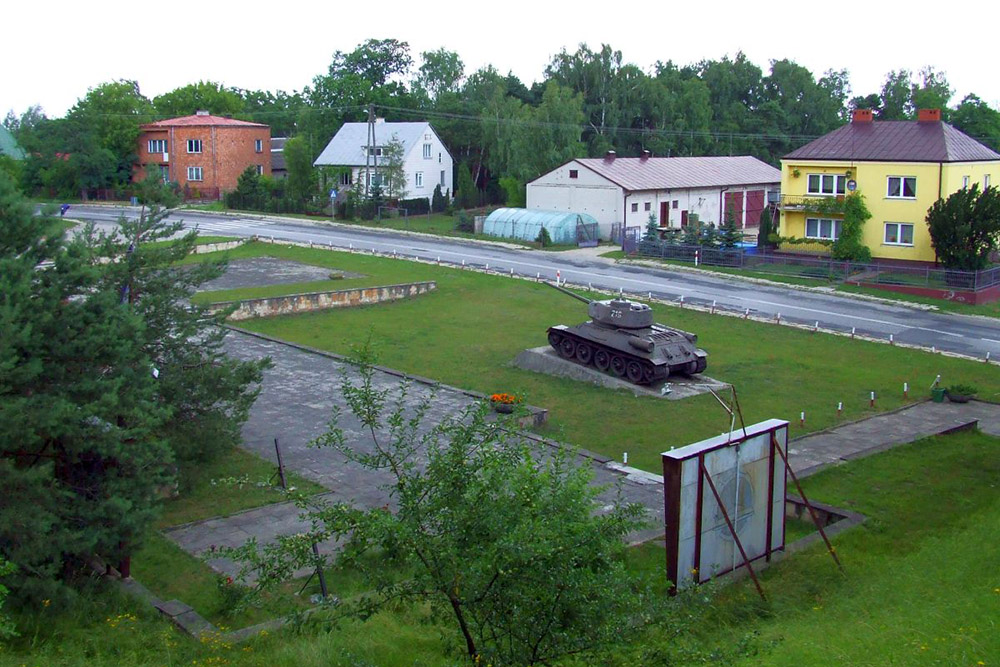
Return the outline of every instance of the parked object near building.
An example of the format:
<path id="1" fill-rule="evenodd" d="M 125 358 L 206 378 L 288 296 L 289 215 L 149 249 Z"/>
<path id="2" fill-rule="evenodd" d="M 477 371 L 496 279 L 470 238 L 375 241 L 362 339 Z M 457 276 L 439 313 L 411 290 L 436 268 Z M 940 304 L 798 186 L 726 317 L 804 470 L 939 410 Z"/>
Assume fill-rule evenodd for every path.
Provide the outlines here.
<path id="1" fill-rule="evenodd" d="M 649 154 L 636 158 L 617 157 L 612 150 L 603 158 L 575 159 L 527 183 L 527 208 L 578 212 L 591 215 L 599 222 L 601 238 L 609 238 L 614 225 L 624 223 L 626 227 L 646 227 L 651 214 L 661 229 L 687 226 L 689 218 L 695 216 L 703 223 L 726 224 L 726 211 L 731 211 L 737 225 L 755 235 L 760 215 L 768 200 L 768 192 L 777 193 L 781 176 L 778 170 L 751 156 L 721 157 L 653 157 Z"/>
<path id="2" fill-rule="evenodd" d="M 842 200 L 852 192 L 862 193 L 872 216 L 864 225 L 862 242 L 870 249 L 872 258 L 926 262 L 936 261 L 926 221 L 927 211 L 934 202 L 964 188 L 978 183 L 982 189 L 994 184 L 1000 173 L 1000 155 L 940 119 L 940 110 L 920 110 L 916 121 L 875 121 L 870 110 L 859 109 L 854 112 L 852 122 L 784 156 L 781 171 L 780 236 L 816 240 L 816 245 L 795 246 L 803 249 L 826 250 L 820 242 L 835 241 L 840 235 L 843 218 Z"/>
<path id="3" fill-rule="evenodd" d="M 697 335 L 654 322 L 652 309 L 647 305 L 620 298 L 602 301 L 591 301 L 558 286 L 547 283 L 552 287 L 587 304 L 590 321 L 574 326 L 556 325 L 548 329 L 548 342 L 560 356 L 628 380 L 634 384 L 643 385 L 661 381 L 673 374 L 691 375 L 703 372 L 707 367 L 707 352 L 697 347 Z"/>
<path id="4" fill-rule="evenodd" d="M 546 229 L 551 242 L 555 244 L 576 244 L 596 239 L 598 222 L 591 216 L 583 213 L 514 208 L 500 208 L 489 214 L 483 224 L 483 233 L 492 236 L 530 241 L 537 241 L 542 228 Z"/>
<path id="5" fill-rule="evenodd" d="M 142 125 L 138 141 L 139 164 L 133 176 L 134 181 L 142 180 L 151 169 L 160 171 L 165 182 L 177 182 L 187 198 L 203 198 L 218 199 L 224 193 L 235 189 L 240 175 L 249 167 L 255 167 L 260 175 L 271 175 L 270 128 L 266 125 L 211 115 L 206 111 L 199 111 L 194 115 L 175 118 Z"/>
<path id="6" fill-rule="evenodd" d="M 385 147 L 395 138 L 403 145 L 403 170 L 406 182 L 401 189 L 406 192 L 406 198 L 432 198 L 435 187 L 439 185 L 442 193 L 454 194 L 453 179 L 453 158 L 429 122 L 388 122 L 377 118 L 374 125 L 374 146 L 369 146 L 369 123 L 345 123 L 314 162 L 315 167 L 342 167 L 336 187 L 342 196 L 355 184 L 370 185 L 382 182 Z"/>

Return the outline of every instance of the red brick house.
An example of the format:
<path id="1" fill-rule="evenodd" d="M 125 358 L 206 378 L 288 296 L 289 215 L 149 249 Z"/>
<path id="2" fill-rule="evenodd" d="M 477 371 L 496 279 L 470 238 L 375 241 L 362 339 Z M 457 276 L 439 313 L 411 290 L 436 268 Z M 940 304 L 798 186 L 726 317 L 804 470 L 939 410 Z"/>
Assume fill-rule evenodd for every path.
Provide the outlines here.
<path id="1" fill-rule="evenodd" d="M 224 192 L 235 190 L 240 175 L 248 166 L 255 166 L 261 175 L 271 175 L 270 128 L 266 125 L 211 115 L 205 111 L 198 111 L 195 115 L 180 117 L 142 125 L 138 141 L 139 164 L 133 177 L 134 182 L 143 179 L 150 168 L 159 169 L 166 181 L 178 182 L 187 198 L 219 199 Z"/>

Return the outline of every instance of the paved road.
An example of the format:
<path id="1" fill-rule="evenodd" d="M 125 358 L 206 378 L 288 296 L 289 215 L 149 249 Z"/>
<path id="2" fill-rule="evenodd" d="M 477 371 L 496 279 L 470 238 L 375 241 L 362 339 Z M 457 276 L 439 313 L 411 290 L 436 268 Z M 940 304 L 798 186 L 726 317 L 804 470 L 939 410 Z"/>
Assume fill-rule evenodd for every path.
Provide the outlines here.
<path id="1" fill-rule="evenodd" d="M 817 291 L 805 291 L 688 272 L 618 264 L 596 259 L 467 241 L 357 228 L 352 226 L 291 221 L 277 218 L 244 217 L 186 211 L 175 215 L 205 233 L 244 237 L 255 236 L 390 253 L 455 264 L 465 263 L 522 275 L 554 278 L 558 270 L 563 280 L 611 290 L 623 289 L 632 293 L 649 293 L 658 298 L 707 305 L 714 302 L 721 308 L 769 317 L 780 315 L 783 320 L 845 332 L 850 331 L 885 339 L 892 335 L 895 341 L 982 358 L 989 352 L 992 358 L 1000 360 L 1000 321 L 922 310 L 894 304 L 863 301 Z M 134 216 L 136 209 L 76 206 L 70 211 L 73 216 L 111 226 L 122 212 Z"/>

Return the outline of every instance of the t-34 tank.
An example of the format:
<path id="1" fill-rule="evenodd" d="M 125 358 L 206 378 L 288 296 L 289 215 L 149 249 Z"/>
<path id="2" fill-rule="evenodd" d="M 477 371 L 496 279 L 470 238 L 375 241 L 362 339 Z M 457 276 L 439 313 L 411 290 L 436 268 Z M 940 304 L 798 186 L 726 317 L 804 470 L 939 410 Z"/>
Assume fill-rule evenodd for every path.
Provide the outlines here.
<path id="1" fill-rule="evenodd" d="M 548 342 L 562 357 L 619 377 L 624 377 L 634 384 L 649 384 L 665 379 L 674 373 L 691 375 L 703 372 L 707 366 L 707 352 L 697 347 L 697 335 L 654 322 L 652 309 L 646 305 L 620 298 L 601 301 L 591 301 L 559 286 L 547 283 L 552 287 L 587 304 L 590 321 L 574 326 L 556 325 L 548 329 Z"/>

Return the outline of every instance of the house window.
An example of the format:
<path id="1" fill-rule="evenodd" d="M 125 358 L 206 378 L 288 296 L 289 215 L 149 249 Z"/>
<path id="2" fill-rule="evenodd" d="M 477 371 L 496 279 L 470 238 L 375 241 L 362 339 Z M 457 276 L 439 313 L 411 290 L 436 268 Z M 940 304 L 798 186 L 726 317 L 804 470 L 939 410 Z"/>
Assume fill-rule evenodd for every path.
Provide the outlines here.
<path id="1" fill-rule="evenodd" d="M 165 165 L 160 165 L 160 172 L 163 183 L 169 183 L 169 167 Z"/>
<path id="2" fill-rule="evenodd" d="M 256 139 L 255 142 L 255 152 L 260 153 L 263 151 L 263 140 L 261 139 Z"/>
<path id="3" fill-rule="evenodd" d="M 990 187 L 990 174 L 985 174 L 983 180 L 983 188 L 984 190 Z"/>
<path id="4" fill-rule="evenodd" d="M 673 200 L 672 203 L 672 209 L 678 209 L 679 207 L 679 200 Z"/>
<path id="5" fill-rule="evenodd" d="M 634 212 L 638 212 L 638 203 L 632 203 L 631 206 L 631 211 Z"/>
<path id="6" fill-rule="evenodd" d="M 423 143 L 423 159 L 430 159 L 432 156 L 432 145 L 429 143 Z"/>
<path id="7" fill-rule="evenodd" d="M 569 170 L 569 178 L 572 179 L 577 179 L 578 177 L 578 170 L 574 169 L 570 169 L 572 170 Z"/>
<path id="8" fill-rule="evenodd" d="M 202 153 L 202 140 L 198 139 L 188 139 L 187 142 L 187 152 L 190 154 L 198 154 Z"/>
<path id="9" fill-rule="evenodd" d="M 348 171 L 340 174 L 340 177 L 339 181 L 340 185 L 348 186 L 352 184 L 353 180 L 352 176 L 353 176 L 352 172 Z"/>
<path id="10" fill-rule="evenodd" d="M 417 188 L 423 188 L 423 172 L 415 172 L 414 179 L 414 186 Z"/>
<path id="11" fill-rule="evenodd" d="M 203 181 L 203 167 L 196 167 L 189 166 L 187 169 L 187 181 Z"/>
<path id="12" fill-rule="evenodd" d="M 892 198 L 916 198 L 916 177 L 896 177 L 890 176 L 888 178 L 887 197 Z"/>
<path id="13" fill-rule="evenodd" d="M 148 153 L 152 154 L 157 153 L 167 153 L 167 140 L 163 139 L 159 139 L 157 140 L 149 140 L 148 145 Z"/>
<path id="14" fill-rule="evenodd" d="M 814 195 L 823 195 L 828 196 L 845 194 L 846 177 L 842 175 L 832 174 L 809 174 L 807 184 L 807 194 Z"/>
<path id="15" fill-rule="evenodd" d="M 368 155 L 373 157 L 382 156 L 382 147 L 368 147 Z"/>
<path id="16" fill-rule="evenodd" d="M 830 240 L 836 240 L 840 237 L 842 221 L 838 219 L 807 218 L 805 236 L 808 238 Z"/>
<path id="17" fill-rule="evenodd" d="M 649 202 L 645 202 L 644 205 L 644 210 L 646 211 L 650 211 L 651 209 L 651 203 Z"/>
<path id="18" fill-rule="evenodd" d="M 970 184 L 970 177 L 968 176 L 963 176 L 963 189 L 968 189 Z"/>
<path id="19" fill-rule="evenodd" d="M 264 173 L 264 169 L 263 165 L 257 164 L 259 165 L 256 165 L 257 174 L 259 175 L 263 175 Z"/>
<path id="20" fill-rule="evenodd" d="M 445 171 L 441 169 L 440 174 L 440 185 L 444 186 L 446 184 L 445 181 Z"/>
<path id="21" fill-rule="evenodd" d="M 884 244 L 889 245 L 913 246 L 913 224 L 885 222 Z"/>

